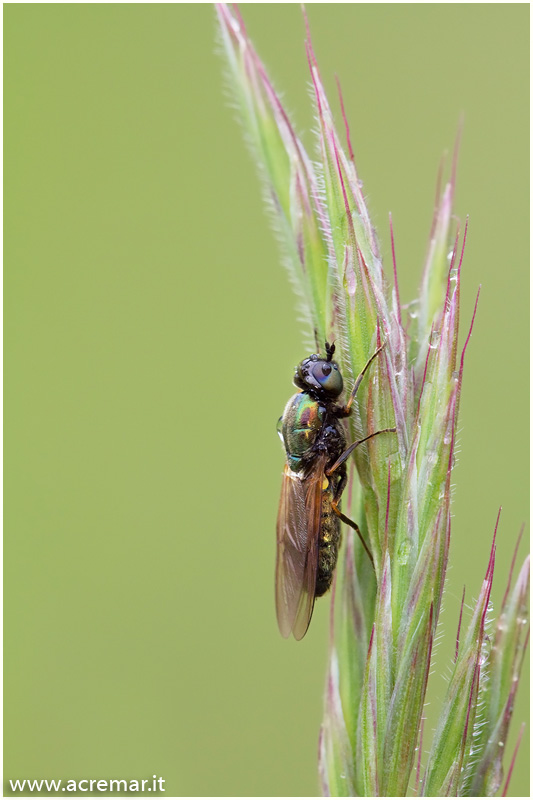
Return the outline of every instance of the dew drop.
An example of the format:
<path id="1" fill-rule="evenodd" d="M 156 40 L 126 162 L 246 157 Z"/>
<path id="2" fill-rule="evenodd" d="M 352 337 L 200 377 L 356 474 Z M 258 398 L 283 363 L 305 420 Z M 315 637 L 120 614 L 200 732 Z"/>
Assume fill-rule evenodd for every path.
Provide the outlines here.
<path id="1" fill-rule="evenodd" d="M 450 282 L 457 282 L 458 276 L 458 269 L 454 268 L 450 270 L 450 273 L 449 278 Z"/>
<path id="2" fill-rule="evenodd" d="M 443 442 L 445 445 L 449 445 L 451 443 L 453 431 L 453 425 L 449 424 L 447 427 L 444 435 Z"/>
<path id="3" fill-rule="evenodd" d="M 419 300 L 413 300 L 404 307 L 408 312 L 410 318 L 415 320 L 418 316 L 419 312 Z"/>
<path id="4" fill-rule="evenodd" d="M 429 341 L 429 345 L 430 349 L 436 349 L 438 346 L 440 339 L 440 332 L 438 331 L 433 331 L 431 334 Z"/>

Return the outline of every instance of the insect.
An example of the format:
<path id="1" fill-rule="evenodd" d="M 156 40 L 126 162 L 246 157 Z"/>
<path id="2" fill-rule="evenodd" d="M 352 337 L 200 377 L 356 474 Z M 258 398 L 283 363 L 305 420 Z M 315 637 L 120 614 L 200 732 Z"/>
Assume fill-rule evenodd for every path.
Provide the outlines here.
<path id="1" fill-rule="evenodd" d="M 346 461 L 357 446 L 380 433 L 395 432 L 395 427 L 374 432 L 347 447 L 341 419 L 349 417 L 356 393 L 367 369 L 383 349 L 384 344 L 375 351 L 357 378 L 346 404 L 336 405 L 343 390 L 343 379 L 338 365 L 333 359 L 336 345 L 325 342 L 326 359 L 315 353 L 297 365 L 293 383 L 301 390 L 290 398 L 278 423 L 278 432 L 286 450 L 286 463 L 283 476 L 277 523 L 276 604 L 278 625 L 282 636 L 287 637 L 292 633 L 297 640 L 302 639 L 308 629 L 316 597 L 322 596 L 330 588 L 337 560 L 341 536 L 340 521 L 351 526 L 358 534 L 367 553 L 373 563 L 372 555 L 357 525 L 342 513 L 339 506 L 347 481 Z"/>

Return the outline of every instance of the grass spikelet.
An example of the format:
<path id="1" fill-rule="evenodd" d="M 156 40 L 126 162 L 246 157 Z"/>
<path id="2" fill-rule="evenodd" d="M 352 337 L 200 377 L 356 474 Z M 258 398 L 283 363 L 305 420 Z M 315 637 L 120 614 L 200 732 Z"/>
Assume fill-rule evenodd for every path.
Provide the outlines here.
<path id="1" fill-rule="evenodd" d="M 392 227 L 392 282 L 388 280 L 356 167 L 344 101 L 339 96 L 347 146 L 342 143 L 320 73 L 307 22 L 305 43 L 317 124 L 317 161 L 313 161 L 298 138 L 236 11 L 219 4 L 217 10 L 233 91 L 240 105 L 242 119 L 260 168 L 263 184 L 293 277 L 304 303 L 306 326 L 321 349 L 325 340 L 337 342 L 339 363 L 349 384 L 378 347 L 385 345 L 359 389 L 348 424 L 352 442 L 384 428 L 395 428 L 395 434 L 373 437 L 352 452 L 350 473 L 354 474 L 352 516 L 358 520 L 374 564 L 351 529 L 346 529 L 334 587 L 324 711 L 319 747 L 319 776 L 325 796 L 406 796 L 414 786 L 416 796 L 495 795 L 504 781 L 502 760 L 527 641 L 526 624 L 529 559 L 522 566 L 514 584 L 511 578 L 494 626 L 487 620 L 497 552 L 495 532 L 481 589 L 469 621 L 462 607 L 449 683 L 427 758 L 422 759 L 423 710 L 443 595 L 451 533 L 451 478 L 456 448 L 457 425 L 468 343 L 473 333 L 479 293 L 475 300 L 466 341 L 459 339 L 461 275 L 465 260 L 468 223 L 455 228 L 453 213 L 459 136 L 455 146 L 450 179 L 442 185 L 442 169 L 419 294 L 408 306 L 412 314 L 402 319 Z"/>

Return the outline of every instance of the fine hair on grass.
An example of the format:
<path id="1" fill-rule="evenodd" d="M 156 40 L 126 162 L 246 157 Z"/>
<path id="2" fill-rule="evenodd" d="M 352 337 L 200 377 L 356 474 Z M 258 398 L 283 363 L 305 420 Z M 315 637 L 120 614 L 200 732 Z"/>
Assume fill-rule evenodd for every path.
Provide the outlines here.
<path id="1" fill-rule="evenodd" d="M 337 130 L 307 26 L 306 46 L 317 125 L 317 151 L 312 158 L 305 150 L 248 35 L 238 8 L 220 4 L 216 10 L 231 89 L 260 172 L 264 192 L 297 298 L 310 352 L 323 352 L 324 342 L 336 341 L 336 357 L 348 388 L 376 349 L 383 348 L 359 388 L 346 424 L 352 443 L 377 430 L 396 429 L 393 435 L 371 437 L 350 455 L 351 516 L 358 520 L 371 560 L 353 529 L 344 525 L 343 542 L 331 595 L 331 615 L 324 713 L 319 739 L 319 776 L 324 796 L 490 796 L 507 791 L 516 752 L 505 775 L 503 758 L 528 636 L 529 556 L 516 570 L 513 557 L 506 593 L 490 616 L 499 512 L 491 542 L 488 535 L 485 576 L 470 614 L 461 602 L 451 670 L 435 731 L 424 731 L 424 707 L 447 570 L 451 531 L 452 477 L 461 391 L 479 296 L 471 298 L 470 323 L 464 342 L 459 339 L 461 276 L 465 259 L 468 222 L 458 226 L 453 215 L 458 144 L 455 149 L 449 181 L 440 181 L 418 297 L 405 306 L 400 303 L 392 222 L 390 228 L 392 250 L 391 279 L 386 278 L 379 242 L 368 211 L 356 167 L 347 116 L 339 86 L 343 136 Z"/>

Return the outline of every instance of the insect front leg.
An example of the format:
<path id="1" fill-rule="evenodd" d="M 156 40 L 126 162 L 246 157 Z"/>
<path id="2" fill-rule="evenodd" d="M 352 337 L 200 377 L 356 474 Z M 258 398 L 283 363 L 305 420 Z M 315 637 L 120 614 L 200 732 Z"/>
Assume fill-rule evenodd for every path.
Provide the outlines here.
<path id="1" fill-rule="evenodd" d="M 386 343 L 384 342 L 373 354 L 369 359 L 363 368 L 356 380 L 353 387 L 347 402 L 344 407 L 337 408 L 336 412 L 338 417 L 347 417 L 351 413 L 351 409 L 355 396 L 365 374 L 370 365 L 383 349 Z"/>

